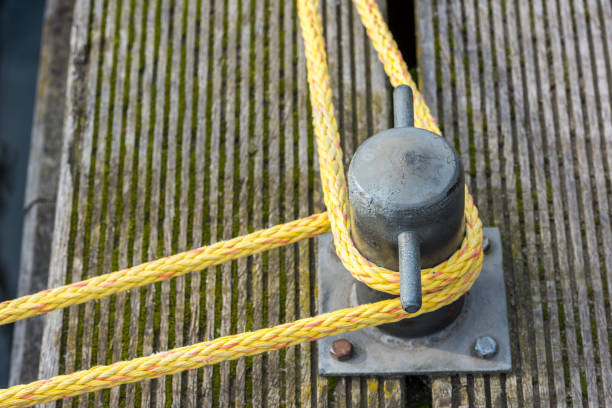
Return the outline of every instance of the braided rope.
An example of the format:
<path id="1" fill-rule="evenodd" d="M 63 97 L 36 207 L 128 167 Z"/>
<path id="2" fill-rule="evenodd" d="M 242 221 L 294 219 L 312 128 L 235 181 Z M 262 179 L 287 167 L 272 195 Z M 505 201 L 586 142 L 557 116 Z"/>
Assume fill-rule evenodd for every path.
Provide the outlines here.
<path id="1" fill-rule="evenodd" d="M 298 9 L 305 47 L 314 126 L 319 155 L 321 178 L 327 212 L 237 238 L 91 279 L 0 304 L 0 324 L 64 307 L 179 275 L 290 243 L 325 232 L 331 227 L 338 256 L 353 275 L 373 288 L 395 294 L 399 293 L 399 277 L 397 272 L 375 266 L 361 256 L 354 246 L 348 228 L 346 187 L 338 132 L 333 110 L 320 17 L 317 7 L 318 0 L 298 0 Z M 466 236 L 460 249 L 446 261 L 436 267 L 422 270 L 423 306 L 416 314 L 407 314 L 401 309 L 399 298 L 337 311 L 273 327 L 221 338 L 152 355 L 77 372 L 0 390 L 0 406 L 26 406 L 156 377 L 298 344 L 345 332 L 392 322 L 435 310 L 458 299 L 470 288 L 478 277 L 482 264 L 482 227 L 478 212 L 466 188 L 465 198 Z M 354 0 L 365 27 L 394 86 L 405 83 L 412 87 L 415 97 L 415 124 L 439 133 L 437 126 L 409 74 L 393 39 L 374 0 Z"/>
<path id="2" fill-rule="evenodd" d="M 179 276 L 247 256 L 316 236 L 329 230 L 327 213 L 320 213 L 308 217 L 235 238 L 138 265 L 115 272 L 94 277 L 86 280 L 0 303 L 0 324 L 5 324 L 29 317 L 108 296 L 116 293 Z"/>
<path id="3" fill-rule="evenodd" d="M 19 407 L 51 401 L 101 389 L 157 377 L 243 357 L 319 339 L 328 336 L 399 320 L 407 316 L 400 306 L 399 298 L 362 306 L 341 310 L 277 326 L 220 338 L 128 361 L 119 362 L 105 366 L 97 366 L 90 369 L 35 382 L 25 385 L 14 386 L 0 393 L 0 405 Z"/>
<path id="4" fill-rule="evenodd" d="M 374 289 L 399 295 L 399 273 L 374 265 L 361 255 L 354 245 L 349 230 L 347 189 L 345 180 L 339 136 L 333 110 L 332 97 L 320 17 L 317 0 L 299 0 L 300 10 L 299 15 L 304 39 L 314 126 L 319 156 L 321 181 L 337 254 L 346 268 L 356 278 Z M 465 208 L 467 232 L 461 248 L 446 261 L 432 268 L 422 270 L 423 305 L 431 311 L 451 303 L 458 290 L 469 289 L 478 277 L 482 262 L 482 226 L 476 209 L 466 187 Z M 406 69 L 398 49 L 379 12 L 375 0 L 355 0 L 364 24 L 387 71 L 397 84 L 406 83 L 414 89 L 416 111 L 420 112 L 419 123 L 426 124 L 434 131 L 439 132 L 421 96 Z"/>

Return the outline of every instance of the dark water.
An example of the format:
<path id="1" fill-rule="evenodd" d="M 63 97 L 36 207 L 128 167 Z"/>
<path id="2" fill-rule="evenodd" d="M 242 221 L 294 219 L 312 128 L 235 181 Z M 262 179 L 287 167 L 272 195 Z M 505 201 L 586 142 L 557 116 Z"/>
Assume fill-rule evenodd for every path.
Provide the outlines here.
<path id="1" fill-rule="evenodd" d="M 44 0 L 0 0 L 0 301 L 16 297 L 20 255 L 24 206 L 24 196 L 33 112 L 37 78 Z M 12 325 L 0 326 L 0 387 L 5 387 L 8 382 Z"/>

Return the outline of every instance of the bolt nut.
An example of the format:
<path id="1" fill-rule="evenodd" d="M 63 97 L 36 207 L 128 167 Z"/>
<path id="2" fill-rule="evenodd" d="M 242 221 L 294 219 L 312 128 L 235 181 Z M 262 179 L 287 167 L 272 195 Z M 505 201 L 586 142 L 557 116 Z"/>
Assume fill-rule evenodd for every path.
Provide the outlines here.
<path id="1" fill-rule="evenodd" d="M 474 347 L 474 351 L 477 356 L 481 358 L 487 359 L 491 358 L 497 354 L 498 348 L 496 341 L 492 337 L 488 336 L 482 336 L 477 338 Z"/>
<path id="2" fill-rule="evenodd" d="M 340 340 L 335 340 L 332 344 L 330 351 L 330 355 L 335 359 L 339 361 L 344 361 L 348 360 L 352 357 L 353 353 L 353 347 L 352 343 L 345 339 L 338 339 Z"/>
<path id="3" fill-rule="evenodd" d="M 482 246 L 483 252 L 488 252 L 491 246 L 491 244 L 489 238 L 485 235 L 484 237 L 483 235 Z"/>

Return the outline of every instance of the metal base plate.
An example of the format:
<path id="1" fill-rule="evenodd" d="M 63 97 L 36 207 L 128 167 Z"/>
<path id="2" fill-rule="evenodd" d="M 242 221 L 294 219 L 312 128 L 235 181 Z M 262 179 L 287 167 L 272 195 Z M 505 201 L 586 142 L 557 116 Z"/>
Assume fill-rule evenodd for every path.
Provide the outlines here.
<path id="1" fill-rule="evenodd" d="M 501 238 L 498 228 L 484 228 L 484 233 L 490 240 L 490 249 L 486 252 L 480 277 L 466 296 L 466 302 L 460 315 L 450 326 L 430 336 L 408 339 L 391 336 L 376 328 L 368 328 L 318 340 L 318 366 L 320 375 L 383 375 L 475 372 L 506 372 L 511 370 L 511 357 L 502 256 Z M 318 237 L 318 263 L 317 268 L 319 313 L 324 313 L 357 305 L 356 294 L 356 281 L 336 256 L 331 232 Z M 478 358 L 472 350 L 477 337 L 486 335 L 493 337 L 498 345 L 498 353 L 490 359 Z M 332 358 L 329 352 L 332 342 L 340 338 L 348 339 L 353 345 L 354 355 L 350 360 L 341 362 Z"/>

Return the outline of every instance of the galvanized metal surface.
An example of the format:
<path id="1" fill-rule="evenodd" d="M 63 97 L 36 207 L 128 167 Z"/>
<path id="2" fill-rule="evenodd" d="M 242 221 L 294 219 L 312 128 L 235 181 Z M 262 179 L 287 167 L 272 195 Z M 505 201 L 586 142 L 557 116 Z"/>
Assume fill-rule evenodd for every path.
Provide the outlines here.
<path id="1" fill-rule="evenodd" d="M 407 231 L 416 231 L 421 241 L 420 249 L 421 265 L 425 267 L 433 266 L 449 256 L 459 247 L 464 235 L 464 199 L 463 167 L 459 156 L 448 142 L 432 132 L 415 128 L 392 128 L 374 135 L 361 144 L 353 157 L 347 175 L 350 207 L 351 233 L 357 247 L 364 256 L 374 263 L 398 271 L 397 238 L 400 233 Z"/>
<path id="2" fill-rule="evenodd" d="M 400 274 L 400 300 L 402 308 L 409 313 L 414 313 L 421 309 L 422 303 L 420 252 L 420 239 L 415 231 L 407 231 L 399 234 L 398 239 L 399 272 Z"/>
<path id="3" fill-rule="evenodd" d="M 420 267 L 430 267 L 449 257 L 459 247 L 464 235 L 464 219 L 463 166 L 457 153 L 447 141 L 430 131 L 414 128 L 413 92 L 408 85 L 401 85 L 394 90 L 393 97 L 395 127 L 374 135 L 359 146 L 351 161 L 348 172 L 349 210 L 352 236 L 358 250 L 373 263 L 389 269 L 399 270 L 401 303 L 404 310 L 414 313 L 421 308 L 421 290 Z"/>
<path id="4" fill-rule="evenodd" d="M 467 295 L 464 307 L 460 315 L 451 325 L 439 332 L 430 336 L 408 339 L 391 336 L 377 328 L 370 328 L 318 340 L 318 361 L 319 373 L 323 375 L 381 375 L 428 374 L 466 372 L 508 372 L 511 368 L 511 354 L 504 279 L 501 237 L 497 228 L 484 228 L 492 246 L 485 256 L 481 276 Z M 327 312 L 356 305 L 356 281 L 343 266 L 335 254 L 331 232 L 318 237 L 317 275 L 319 312 Z M 334 360 L 329 353 L 332 343 L 340 337 L 351 342 L 354 350 L 353 357 L 345 361 Z M 497 354 L 486 359 L 477 356 L 473 349 L 476 339 L 488 335 L 497 341 Z"/>
<path id="5" fill-rule="evenodd" d="M 393 96 L 394 127 L 397 128 L 410 127 L 414 127 L 414 96 L 411 88 L 407 85 L 400 85 L 394 89 Z"/>

